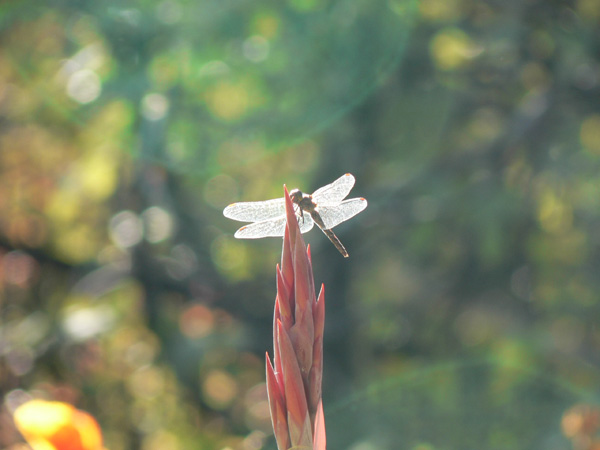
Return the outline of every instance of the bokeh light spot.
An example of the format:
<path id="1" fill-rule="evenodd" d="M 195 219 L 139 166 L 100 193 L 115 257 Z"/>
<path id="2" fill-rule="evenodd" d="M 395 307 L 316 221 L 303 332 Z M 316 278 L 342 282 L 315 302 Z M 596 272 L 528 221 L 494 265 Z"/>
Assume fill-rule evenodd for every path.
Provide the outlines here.
<path id="1" fill-rule="evenodd" d="M 4 356 L 8 369 L 15 375 L 19 377 L 29 373 L 33 366 L 35 355 L 31 348 L 27 347 L 21 347 L 17 348 L 13 348 L 8 350 Z"/>
<path id="2" fill-rule="evenodd" d="M 113 242 L 119 247 L 124 249 L 129 248 L 137 244 L 141 241 L 143 234 L 143 229 L 141 221 L 134 212 L 125 210 L 127 211 L 122 211 L 112 217 L 109 223 L 109 234 Z"/>
<path id="3" fill-rule="evenodd" d="M 101 90 L 101 82 L 99 76 L 93 71 L 89 69 L 82 69 L 75 72 L 69 77 L 67 84 L 67 94 L 74 100 L 82 104 L 86 104 L 95 100 L 100 96 Z"/>
<path id="4" fill-rule="evenodd" d="M 268 57 L 270 48 L 269 43 L 265 38 L 259 35 L 256 35 L 249 38 L 244 41 L 243 46 L 243 53 L 246 58 L 252 62 L 257 63 L 263 61 Z"/>
<path id="5" fill-rule="evenodd" d="M 596 21 L 600 19 L 600 1 L 596 0 L 577 0 L 577 10 L 581 18 L 586 21 Z"/>
<path id="6" fill-rule="evenodd" d="M 183 311 L 180 317 L 179 324 L 182 333 L 191 339 L 199 339 L 210 334 L 214 327 L 214 317 L 212 311 L 204 305 L 199 304 L 195 304 Z"/>
<path id="7" fill-rule="evenodd" d="M 117 177 L 116 162 L 109 152 L 98 151 L 89 157 L 85 158 L 79 165 L 79 169 L 77 173 L 83 189 L 88 196 L 96 200 L 103 200 L 113 193 L 117 184 Z"/>
<path id="8" fill-rule="evenodd" d="M 169 110 L 170 104 L 169 99 L 162 94 L 156 93 L 152 93 L 145 96 L 142 101 L 142 115 L 147 119 L 151 121 L 157 121 L 163 119 L 167 114 Z"/>
<path id="9" fill-rule="evenodd" d="M 71 226 L 65 227 L 55 239 L 54 244 L 57 255 L 60 259 L 71 262 L 80 263 L 87 261 L 93 258 L 98 250 L 99 242 L 99 238 L 97 231 L 86 224 L 79 223 Z"/>
<path id="10" fill-rule="evenodd" d="M 54 221 L 60 223 L 65 223 L 73 221 L 81 209 L 81 200 L 80 195 L 73 190 L 67 189 L 60 189 L 55 191 L 51 194 L 48 202 L 45 211 L 49 218 Z"/>
<path id="11" fill-rule="evenodd" d="M 105 67 L 108 60 L 108 56 L 105 48 L 100 41 L 95 41 L 80 50 L 69 59 L 64 62 L 58 75 L 63 79 L 67 79 L 72 75 L 79 70 L 87 69 L 95 72 L 101 70 Z"/>
<path id="12" fill-rule="evenodd" d="M 213 408 L 219 410 L 226 409 L 233 401 L 237 395 L 239 389 L 235 378 L 223 371 L 219 370 L 213 370 L 207 374 L 202 383 L 202 391 L 206 402 Z"/>
<path id="13" fill-rule="evenodd" d="M 233 280 L 239 280 L 246 279 L 250 274 L 248 268 L 248 254 L 245 244 L 233 238 L 233 236 L 220 236 L 213 241 L 211 248 L 211 252 L 214 260 L 219 269 Z"/>
<path id="14" fill-rule="evenodd" d="M 552 192 L 550 190 L 546 190 L 541 196 L 538 208 L 538 218 L 543 228 L 547 231 L 555 233 L 561 233 L 566 231 L 571 227 L 573 220 L 573 213 L 570 205 L 563 201 Z"/>
<path id="15" fill-rule="evenodd" d="M 2 259 L 0 265 L 0 272 L 3 276 L 6 283 L 16 285 L 22 287 L 26 287 L 30 282 L 36 272 L 37 264 L 33 258 L 22 251 L 18 250 L 7 253 Z"/>
<path id="16" fill-rule="evenodd" d="M 222 61 L 218 60 L 214 60 L 207 63 L 200 68 L 199 75 L 206 77 L 216 77 L 223 76 L 229 74 L 231 70 L 227 64 Z"/>
<path id="17" fill-rule="evenodd" d="M 171 54 L 162 54 L 154 57 L 149 67 L 149 76 L 156 85 L 157 88 L 165 89 L 173 85 L 178 79 L 181 68 L 178 63 L 177 65 L 176 56 Z"/>
<path id="18" fill-rule="evenodd" d="M 242 442 L 243 450 L 259 450 L 263 448 L 266 436 L 264 432 L 255 430 L 248 435 Z"/>
<path id="19" fill-rule="evenodd" d="M 261 382 L 248 390 L 245 395 L 244 402 L 246 412 L 245 421 L 249 429 L 258 429 L 267 432 L 271 431 L 271 423 L 268 397 L 265 383 Z"/>
<path id="20" fill-rule="evenodd" d="M 138 369 L 128 378 L 128 387 L 130 391 L 135 397 L 149 399 L 155 398 L 161 395 L 165 389 L 166 381 L 164 375 L 161 370 L 153 366 L 147 366 Z"/>
<path id="21" fill-rule="evenodd" d="M 600 430 L 600 409 L 597 405 L 577 404 L 565 412 L 561 421 L 561 427 L 564 435 L 570 438 L 579 438 L 578 442 L 588 442 L 590 437 L 595 434 Z"/>
<path id="22" fill-rule="evenodd" d="M 463 31 L 457 28 L 447 28 L 438 32 L 432 40 L 430 46 L 431 55 L 435 64 L 442 70 L 453 70 L 459 68 L 480 54 L 483 50 L 480 46 L 476 45 L 470 37 Z"/>
<path id="23" fill-rule="evenodd" d="M 228 82 L 222 82 L 217 84 L 207 92 L 206 99 L 207 106 L 211 113 L 217 117 L 228 121 L 241 118 L 247 111 L 249 107 L 249 96 L 246 87 L 240 84 L 235 84 Z"/>
<path id="24" fill-rule="evenodd" d="M 503 125 L 503 121 L 499 112 L 492 108 L 481 108 L 474 113 L 472 118 L 465 128 L 465 145 L 475 150 L 477 149 L 486 148 L 486 144 L 491 142 L 501 133 Z"/>
<path id="25" fill-rule="evenodd" d="M 165 430 L 159 430 L 153 432 L 146 437 L 143 441 L 142 446 L 142 450 L 178 450 L 182 449 L 179 438 L 176 435 Z"/>
<path id="26" fill-rule="evenodd" d="M 531 300 L 532 292 L 532 282 L 531 271 L 528 266 L 523 266 L 513 272 L 510 279 L 510 287 L 513 294 L 518 297 L 524 300 Z"/>
<path id="27" fill-rule="evenodd" d="M 107 331 L 113 326 L 115 319 L 113 311 L 107 305 L 98 305 L 100 306 L 85 308 L 72 308 L 67 311 L 63 320 L 63 327 L 66 333 L 73 339 L 79 341 L 85 340 Z"/>
<path id="28" fill-rule="evenodd" d="M 159 350 L 159 345 L 155 342 L 149 339 L 143 341 L 141 340 L 128 346 L 124 356 L 124 359 L 130 367 L 137 368 L 151 364 Z"/>
<path id="29" fill-rule="evenodd" d="M 141 215 L 144 225 L 145 239 L 152 243 L 157 243 L 166 240 L 172 236 L 174 229 L 174 221 L 172 216 L 169 212 L 162 208 L 157 206 L 152 206 L 144 211 Z"/>
<path id="30" fill-rule="evenodd" d="M 586 257 L 589 250 L 589 244 L 587 236 L 579 231 L 571 228 L 568 232 L 533 236 L 528 243 L 528 251 L 535 260 L 540 261 L 550 261 L 554 263 L 558 263 L 571 265 L 581 263 Z M 552 283 L 536 285 L 536 297 L 546 301 L 554 302 L 558 300 L 558 291 Z"/>
<path id="31" fill-rule="evenodd" d="M 349 449 L 350 450 L 382 450 L 380 446 L 378 446 L 371 442 L 362 440 L 364 441 L 361 441 L 353 444 Z"/>
<path id="32" fill-rule="evenodd" d="M 262 12 L 256 16 L 253 21 L 253 30 L 258 34 L 259 34 L 267 39 L 272 39 L 276 37 L 278 33 L 280 24 L 280 19 L 274 13 L 266 12 Z"/>
<path id="33" fill-rule="evenodd" d="M 544 65 L 537 62 L 531 62 L 524 65 L 520 74 L 524 87 L 529 90 L 538 90 L 546 88 L 550 82 L 550 75 Z"/>
<path id="34" fill-rule="evenodd" d="M 168 261 L 166 269 L 168 274 L 173 278 L 179 280 L 183 279 L 191 275 L 197 266 L 197 257 L 193 250 L 190 247 L 183 244 L 178 244 L 171 251 L 171 256 Z"/>

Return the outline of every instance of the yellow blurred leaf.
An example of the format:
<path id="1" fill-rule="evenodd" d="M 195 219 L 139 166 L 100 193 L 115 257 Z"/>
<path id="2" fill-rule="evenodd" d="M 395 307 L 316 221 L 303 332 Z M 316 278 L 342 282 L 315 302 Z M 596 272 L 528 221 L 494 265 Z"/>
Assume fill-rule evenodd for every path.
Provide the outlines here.
<path id="1" fill-rule="evenodd" d="M 96 200 L 103 200 L 110 196 L 114 191 L 117 185 L 117 169 L 115 160 L 111 159 L 111 155 L 103 152 L 96 152 L 83 160 L 79 165 L 78 174 L 83 190 L 87 195 Z"/>
<path id="2" fill-rule="evenodd" d="M 581 144 L 591 152 L 596 155 L 600 155 L 600 115 L 594 114 L 585 119 L 582 124 L 580 130 L 580 136 Z"/>
<path id="3" fill-rule="evenodd" d="M 457 28 L 446 28 L 437 33 L 430 43 L 430 51 L 434 62 L 441 70 L 453 70 L 461 67 L 480 54 L 483 50 L 480 46 L 475 43 L 465 32 Z"/>

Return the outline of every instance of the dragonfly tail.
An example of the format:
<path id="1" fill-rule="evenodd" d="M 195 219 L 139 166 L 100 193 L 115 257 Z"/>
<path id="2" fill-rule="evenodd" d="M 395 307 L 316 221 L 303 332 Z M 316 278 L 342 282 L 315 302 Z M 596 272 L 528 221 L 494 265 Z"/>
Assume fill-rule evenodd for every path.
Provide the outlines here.
<path id="1" fill-rule="evenodd" d="M 349 255 L 345 248 L 342 244 L 341 242 L 332 230 L 328 229 L 324 229 L 322 230 L 333 244 L 344 257 L 348 259 Z"/>

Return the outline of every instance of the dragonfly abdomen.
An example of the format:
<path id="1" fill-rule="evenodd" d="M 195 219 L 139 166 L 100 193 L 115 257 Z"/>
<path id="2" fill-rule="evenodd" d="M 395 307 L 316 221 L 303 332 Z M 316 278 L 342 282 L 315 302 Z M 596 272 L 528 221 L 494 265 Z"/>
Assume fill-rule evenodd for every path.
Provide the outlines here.
<path id="1" fill-rule="evenodd" d="M 322 230 L 328 238 L 338 250 L 345 258 L 349 257 L 349 255 L 345 248 L 332 230 L 328 229 L 322 229 Z"/>
<path id="2" fill-rule="evenodd" d="M 346 258 L 349 256 L 345 248 L 339 239 L 332 230 L 326 227 L 323 220 L 318 212 L 318 208 L 314 208 L 310 213 L 313 220 L 329 239 L 343 256 Z"/>

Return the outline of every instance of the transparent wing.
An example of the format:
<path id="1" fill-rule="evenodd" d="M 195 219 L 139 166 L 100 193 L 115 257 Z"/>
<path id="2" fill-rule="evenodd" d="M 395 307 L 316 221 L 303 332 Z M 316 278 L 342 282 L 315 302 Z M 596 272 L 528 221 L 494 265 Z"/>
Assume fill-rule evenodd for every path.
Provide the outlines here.
<path id="1" fill-rule="evenodd" d="M 325 225 L 326 229 L 330 229 L 356 215 L 365 209 L 368 203 L 366 199 L 362 198 L 353 198 L 336 205 L 328 206 L 318 206 L 318 211 Z"/>
<path id="2" fill-rule="evenodd" d="M 231 204 L 225 208 L 223 212 L 224 216 L 233 220 L 251 222 L 263 221 L 285 215 L 284 199 L 282 198 L 256 202 L 241 202 Z"/>
<path id="3" fill-rule="evenodd" d="M 302 234 L 307 232 L 311 230 L 314 226 L 314 222 L 312 218 L 308 212 L 303 212 L 303 218 L 301 218 L 297 214 L 299 227 Z"/>
<path id="4" fill-rule="evenodd" d="M 312 195 L 313 200 L 318 204 L 336 204 L 340 202 L 348 195 L 355 183 L 355 179 L 353 175 L 347 173 L 336 180 L 332 183 L 322 187 L 315 191 Z"/>
<path id="5" fill-rule="evenodd" d="M 253 223 L 243 227 L 237 230 L 234 237 L 240 239 L 254 239 L 268 237 L 283 236 L 285 228 L 286 220 L 285 216 L 282 217 Z"/>
<path id="6" fill-rule="evenodd" d="M 286 220 L 285 215 L 280 217 L 253 223 L 243 227 L 237 230 L 234 237 L 241 239 L 256 239 L 266 237 L 279 237 L 284 235 Z M 304 213 L 304 220 L 301 218 L 298 219 L 301 233 L 305 233 L 314 227 L 314 222 L 308 213 Z"/>

